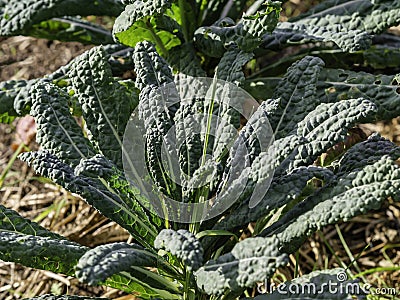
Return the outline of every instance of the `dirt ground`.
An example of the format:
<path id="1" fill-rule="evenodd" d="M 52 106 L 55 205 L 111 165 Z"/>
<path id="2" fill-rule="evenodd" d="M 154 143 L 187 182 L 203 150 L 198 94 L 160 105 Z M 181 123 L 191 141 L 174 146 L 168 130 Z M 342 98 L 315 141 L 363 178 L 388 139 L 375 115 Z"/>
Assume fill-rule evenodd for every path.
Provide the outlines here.
<path id="1" fill-rule="evenodd" d="M 27 118 L 23 124 L 15 122 L 11 125 L 0 124 L 0 174 L 6 175 L 0 190 L 0 203 L 15 210 L 46 227 L 84 245 L 93 246 L 108 242 L 127 241 L 130 237 L 122 228 L 98 214 L 81 199 L 67 192 L 63 189 L 35 175 L 33 171 L 20 161 L 16 160 L 10 164 L 21 139 L 28 143 L 29 139 L 33 137 L 30 133 L 34 124 Z M 305 274 L 315 269 L 342 266 L 349 266 L 352 271 L 376 287 L 395 287 L 400 290 L 399 280 L 400 246 L 399 232 L 400 228 L 400 204 L 389 200 L 382 209 L 362 217 L 357 217 L 347 223 L 329 227 L 314 235 L 299 251 L 299 274 Z M 65 43 L 22 37 L 0 38 L 0 80 L 25 79 L 40 77 L 57 69 L 88 48 L 76 43 Z M 0 262 L 0 300 L 19 299 L 50 293 L 60 294 L 64 293 L 81 295 L 128 299 L 123 294 L 112 289 L 97 287 L 90 287 L 79 282 L 74 278 L 43 271 L 26 268 L 14 263 Z M 363 126 L 364 131 L 379 131 L 385 136 L 398 143 L 400 142 L 400 132 L 399 119 L 390 122 Z M 291 267 L 279 271 L 285 278 L 291 279 L 296 263 L 296 257 L 291 255 Z M 31 150 L 38 146 L 32 140 L 28 145 Z"/>

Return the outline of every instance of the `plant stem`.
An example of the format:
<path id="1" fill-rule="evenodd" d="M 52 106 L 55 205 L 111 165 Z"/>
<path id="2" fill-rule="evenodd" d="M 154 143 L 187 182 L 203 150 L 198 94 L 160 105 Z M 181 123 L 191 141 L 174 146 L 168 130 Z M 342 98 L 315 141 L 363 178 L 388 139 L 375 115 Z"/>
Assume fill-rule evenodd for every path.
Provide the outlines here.
<path id="1" fill-rule="evenodd" d="M 200 27 L 202 23 L 204 15 L 206 8 L 206 3 L 204 3 L 204 0 L 203 0 L 201 4 L 200 4 L 197 20 L 197 27 Z"/>
<path id="2" fill-rule="evenodd" d="M 147 19 L 145 22 L 147 28 L 151 34 L 156 44 L 160 50 L 162 56 L 166 57 L 168 53 L 168 51 L 165 47 L 163 43 L 159 37 L 154 30 L 153 27 L 150 22 L 149 18 L 147 18 Z"/>
<path id="3" fill-rule="evenodd" d="M 354 257 L 343 236 L 339 226 L 337 225 L 339 224 L 335 224 L 335 228 L 339 237 L 340 240 L 344 248 L 346 253 L 350 259 L 351 260 L 351 264 L 347 267 L 349 268 L 352 263 L 356 269 L 358 273 L 361 273 L 361 269 L 360 268 L 358 265 L 357 261 Z M 362 277 L 362 279 L 365 281 L 363 282 L 367 282 L 366 278 Z"/>
<path id="4" fill-rule="evenodd" d="M 185 284 L 184 289 L 183 300 L 190 300 L 189 292 L 190 278 L 190 273 L 186 268 L 185 273 Z"/>
<path id="5" fill-rule="evenodd" d="M 260 7 L 265 1 L 266 0 L 258 0 L 246 11 L 246 15 L 251 15 L 255 14 Z"/>
<path id="6" fill-rule="evenodd" d="M 187 16 L 185 6 L 185 0 L 179 0 L 178 3 L 180 9 L 181 21 L 182 24 L 181 24 L 183 31 L 184 38 L 186 42 L 190 41 L 189 27 L 188 24 Z"/>
<path id="7" fill-rule="evenodd" d="M 7 165 L 3 171 L 0 175 L 0 190 L 3 186 L 3 185 L 8 173 L 9 172 L 18 156 L 22 151 L 24 149 L 28 151 L 29 151 L 29 149 L 25 144 L 21 142 L 17 149 L 12 156 Z"/>
<path id="8" fill-rule="evenodd" d="M 183 30 L 184 38 L 186 42 L 190 39 L 188 39 L 188 34 L 187 21 L 185 9 L 184 4 L 185 6 L 184 0 L 179 0 L 178 3 L 180 9 L 181 21 L 182 24 L 181 25 Z"/>
<path id="9" fill-rule="evenodd" d="M 362 277 L 362 276 L 378 272 L 382 272 L 393 271 L 393 272 L 398 271 L 400 270 L 400 267 L 396 266 L 392 266 L 394 267 L 378 267 L 366 270 L 360 273 L 353 275 L 354 278 Z"/>

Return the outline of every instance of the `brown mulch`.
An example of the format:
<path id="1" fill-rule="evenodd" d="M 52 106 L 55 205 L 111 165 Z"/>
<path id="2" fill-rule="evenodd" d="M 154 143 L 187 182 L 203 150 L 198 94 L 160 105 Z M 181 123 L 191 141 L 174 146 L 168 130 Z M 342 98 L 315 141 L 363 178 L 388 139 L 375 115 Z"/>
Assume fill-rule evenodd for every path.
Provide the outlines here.
<path id="1" fill-rule="evenodd" d="M 63 65 L 67 64 L 70 60 L 91 47 L 89 46 L 82 46 L 82 44 L 74 42 L 64 43 L 57 41 L 50 41 L 42 39 L 37 39 L 29 37 L 18 36 L 9 38 L 0 38 L 0 76 L 1 80 L 21 79 L 31 79 L 40 77 L 53 72 Z"/>

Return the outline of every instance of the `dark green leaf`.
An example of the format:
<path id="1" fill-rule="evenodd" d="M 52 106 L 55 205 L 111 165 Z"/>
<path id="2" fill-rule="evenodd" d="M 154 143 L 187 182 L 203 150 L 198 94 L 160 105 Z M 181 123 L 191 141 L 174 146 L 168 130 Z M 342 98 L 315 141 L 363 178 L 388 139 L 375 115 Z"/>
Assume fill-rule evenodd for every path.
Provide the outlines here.
<path id="1" fill-rule="evenodd" d="M 136 212 L 134 209 L 137 205 L 136 200 L 126 196 L 122 199 L 104 179 L 97 177 L 82 176 L 76 175 L 71 167 L 60 161 L 57 157 L 46 152 L 28 152 L 20 155 L 20 158 L 33 166 L 34 170 L 41 175 L 50 179 L 56 183 L 64 187 L 71 192 L 76 193 L 83 197 L 88 204 L 94 207 L 104 215 L 119 224 L 126 229 L 143 245 L 151 249 L 154 240 L 157 234 L 155 227 L 148 220 L 140 215 L 140 211 Z"/>
<path id="2" fill-rule="evenodd" d="M 390 119 L 399 115 L 400 99 L 400 88 L 400 77 L 397 75 L 374 75 L 363 72 L 357 72 L 342 70 L 327 69 L 322 71 L 319 79 L 318 88 L 320 90 L 325 91 L 325 95 L 320 95 L 325 98 L 324 102 L 335 102 L 339 100 L 362 97 L 375 103 L 378 108 L 376 119 Z"/>
<path id="3" fill-rule="evenodd" d="M 133 3 L 127 5 L 122 13 L 116 20 L 113 29 L 113 34 L 116 40 L 121 43 L 131 47 L 135 47 L 137 43 L 144 41 L 144 40 L 155 43 L 160 48 L 157 50 L 164 51 L 180 44 L 180 40 L 171 32 L 163 30 L 156 30 L 157 26 L 155 20 L 150 17 L 156 16 L 157 17 L 162 15 L 171 5 L 171 1 L 167 0 L 158 0 L 156 1 L 136 1 Z M 158 44 L 161 40 L 162 45 Z"/>
<path id="4" fill-rule="evenodd" d="M 47 20 L 58 17 L 62 17 L 66 15 L 73 16 L 79 15 L 83 16 L 92 15 L 103 15 L 116 16 L 120 14 L 123 8 L 122 4 L 117 0 L 87 0 L 83 6 L 79 0 L 9 0 L 3 9 L 3 14 L 0 20 L 0 35 L 16 35 L 23 34 L 31 29 L 34 25 Z"/>
<path id="5" fill-rule="evenodd" d="M 286 265 L 287 261 L 287 256 L 278 252 L 279 240 L 276 238 L 248 238 L 235 245 L 232 251 L 219 257 L 217 260 L 210 260 L 205 265 L 195 272 L 196 279 L 198 287 L 207 294 L 220 295 L 227 291 L 234 292 L 246 287 L 252 287 L 256 282 L 263 281 L 271 277 L 277 268 Z"/>
<path id="6" fill-rule="evenodd" d="M 44 228 L 36 223 L 29 220 L 23 217 L 15 211 L 7 208 L 0 204 L 0 230 L 12 232 L 29 235 L 36 236 L 49 237 L 55 239 L 65 239 L 65 238 Z"/>
<path id="7" fill-rule="evenodd" d="M 187 269 L 191 271 L 195 271 L 201 267 L 203 263 L 203 249 L 200 243 L 197 239 L 194 234 L 186 230 L 180 230 L 176 231 L 169 229 L 165 229 L 160 232 L 155 241 L 154 245 L 156 249 L 164 249 L 177 257 L 182 260 Z"/>
<path id="8" fill-rule="evenodd" d="M 86 120 L 88 129 L 90 133 L 89 138 L 94 146 L 101 151 L 101 153 L 116 164 L 117 166 L 122 167 L 122 141 L 124 132 L 131 113 L 131 102 L 137 99 L 131 99 L 125 87 L 121 85 L 113 79 L 112 74 L 111 67 L 108 62 L 108 57 L 105 51 L 102 47 L 95 47 L 86 52 L 76 59 L 70 68 L 68 75 L 70 77 L 74 94 L 78 99 L 82 108 L 84 120 Z"/>
<path id="9" fill-rule="evenodd" d="M 59 158 L 64 162 L 73 166 L 77 165 L 82 158 L 91 157 L 94 153 L 94 149 L 87 139 L 85 138 L 81 128 L 74 119 L 71 114 L 68 105 L 69 95 L 62 90 L 51 84 L 47 83 L 37 83 L 31 90 L 31 96 L 33 104 L 31 114 L 35 119 L 37 127 L 37 134 L 36 138 L 38 143 L 48 151 Z"/>
<path id="10" fill-rule="evenodd" d="M 277 222 L 260 233 L 264 236 L 276 235 L 282 242 L 282 247 L 289 252 L 293 252 L 297 250 L 305 238 L 317 230 L 329 224 L 337 223 L 342 220 L 346 221 L 355 216 L 366 213 L 370 210 L 379 208 L 382 202 L 391 196 L 395 199 L 398 199 L 400 187 L 400 170 L 394 161 L 387 156 L 383 156 L 379 161 L 342 175 L 335 181 L 315 193 L 315 194 L 301 202 L 294 207 Z"/>
<path id="11" fill-rule="evenodd" d="M 49 237 L 35 236 L 6 231 L 0 231 L 0 259 L 4 261 L 10 261 L 22 264 L 22 265 L 33 268 L 41 269 L 72 276 L 74 273 L 74 268 L 80 257 L 89 249 L 76 243 L 61 239 L 56 239 Z"/>
<path id="12" fill-rule="evenodd" d="M 157 265 L 157 260 L 152 253 L 148 252 L 142 247 L 136 244 L 118 243 L 114 243 L 110 244 L 102 245 L 88 251 L 81 257 L 76 267 L 76 275 L 78 279 L 91 285 L 96 285 L 102 283 L 109 277 L 117 273 L 125 271 L 129 271 L 132 266 L 142 266 L 153 267 Z"/>

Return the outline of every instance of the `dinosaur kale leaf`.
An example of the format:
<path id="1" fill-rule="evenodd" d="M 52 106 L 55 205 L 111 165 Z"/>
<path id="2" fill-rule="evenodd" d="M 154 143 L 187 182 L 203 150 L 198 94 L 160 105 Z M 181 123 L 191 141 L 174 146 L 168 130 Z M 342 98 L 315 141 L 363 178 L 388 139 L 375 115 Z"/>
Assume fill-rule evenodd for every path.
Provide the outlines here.
<path id="1" fill-rule="evenodd" d="M 165 229 L 160 232 L 155 241 L 154 245 L 156 249 L 164 249 L 181 259 L 187 268 L 191 270 L 195 271 L 200 268 L 203 263 L 203 250 L 200 243 L 193 234 L 185 230 L 180 230 L 176 231 Z"/>
<path id="2" fill-rule="evenodd" d="M 199 77 L 206 77 L 206 72 L 201 68 L 200 60 L 196 54 L 196 50 L 193 45 L 193 43 L 187 43 L 180 45 L 173 48 L 169 51 L 167 59 L 168 63 L 175 69 L 179 71 L 181 75 L 185 74 L 190 76 Z"/>
<path id="3" fill-rule="evenodd" d="M 37 141 L 51 153 L 59 157 L 64 162 L 73 166 L 77 165 L 82 158 L 94 155 L 94 150 L 88 139 L 84 135 L 81 128 L 72 117 L 69 110 L 68 103 L 69 96 L 62 90 L 50 84 L 38 84 L 31 89 L 32 107 L 31 114 L 35 119 L 38 128 Z"/>
<path id="4" fill-rule="evenodd" d="M 370 165 L 380 160 L 384 156 L 388 156 L 395 161 L 400 157 L 400 149 L 397 145 L 375 133 L 369 137 L 366 141 L 361 142 L 351 147 L 335 165 L 338 174 L 344 174 L 363 167 L 363 166 Z"/>
<path id="5" fill-rule="evenodd" d="M 161 86 L 173 82 L 173 78 L 171 70 L 168 64 L 163 58 L 159 56 L 156 50 L 152 44 L 147 42 L 143 42 L 138 44 L 135 48 L 133 55 L 133 59 L 135 64 L 135 70 L 137 74 L 136 81 L 136 87 L 142 91 L 146 86 Z"/>
<path id="6" fill-rule="evenodd" d="M 85 162 L 95 155 L 96 151 L 91 143 L 84 136 L 81 128 L 76 122 L 70 113 L 67 104 L 67 97 L 62 90 L 51 84 L 38 84 L 34 90 L 32 112 L 39 129 L 37 139 L 46 151 L 36 153 L 32 152 L 21 155 L 22 159 L 32 164 L 38 173 L 53 180 L 70 191 L 80 194 L 85 200 L 111 219 L 119 223 L 134 235 L 146 245 L 149 239 L 151 246 L 156 234 L 156 226 L 153 221 L 159 222 L 154 217 L 152 221 L 135 199 L 135 193 L 120 193 L 112 188 L 122 190 L 120 177 L 116 171 L 117 167 L 106 159 L 102 160 L 103 175 L 109 179 L 99 178 L 100 173 L 85 171 L 85 165 L 93 169 L 96 159 L 90 164 Z M 108 182 L 115 185 L 110 187 Z M 106 165 L 109 171 L 105 171 Z M 48 121 L 52 119 L 53 123 Z"/>
<path id="7" fill-rule="evenodd" d="M 268 119 L 275 132 L 276 138 L 287 136 L 297 123 L 303 119 L 308 113 L 314 110 L 321 100 L 316 97 L 316 84 L 321 70 L 324 65 L 322 60 L 315 57 L 307 56 L 290 67 L 282 81 L 277 87 L 271 100 L 266 100 L 272 104 L 271 108 L 275 108 L 268 113 Z"/>
<path id="8" fill-rule="evenodd" d="M 241 50 L 236 47 L 233 47 L 227 51 L 221 59 L 218 66 L 217 72 L 217 76 L 220 80 L 224 80 L 229 82 L 233 82 L 238 84 L 244 81 L 245 77 L 242 71 L 242 67 L 249 61 L 253 58 L 253 54 L 245 52 Z"/>
<path id="9" fill-rule="evenodd" d="M 27 219 L 23 217 L 15 211 L 7 208 L 0 204 L 0 228 L 3 230 L 16 233 L 29 235 L 36 236 L 49 237 L 55 239 L 65 239 L 64 237 L 48 230 L 44 228 L 38 224 Z"/>
<path id="10" fill-rule="evenodd" d="M 311 42 L 333 42 L 341 49 L 345 51 L 354 51 L 368 49 L 371 44 L 371 39 L 373 34 L 381 33 L 391 26 L 397 25 L 400 20 L 400 6 L 398 2 L 386 1 L 372 1 L 366 0 L 342 1 L 336 1 L 324 1 L 307 12 L 286 22 L 279 23 L 272 35 L 265 35 L 263 47 L 275 49 L 291 44 Z"/>
<path id="11" fill-rule="evenodd" d="M 37 34 L 42 30 L 47 27 L 52 30 L 52 26 L 49 22 L 50 19 L 64 17 L 65 15 L 72 16 L 105 15 L 116 16 L 120 14 L 123 8 L 122 4 L 116 0 L 94 0 L 86 1 L 84 6 L 79 1 L 73 0 L 39 0 L 25 0 L 21 1 L 17 0 L 10 0 L 2 8 L 2 15 L 0 21 L 0 35 L 4 36 L 15 35 L 21 35 L 33 33 Z M 74 29 L 74 25 L 86 30 L 89 33 L 93 33 L 99 30 L 99 27 L 93 26 L 83 26 L 84 23 L 72 24 L 70 20 L 70 29 Z M 62 24 L 56 23 L 52 24 L 58 26 Z M 110 35 L 103 32 L 102 35 Z M 59 22 L 56 19 L 52 22 Z"/>
<path id="12" fill-rule="evenodd" d="M 32 165 L 36 172 L 46 177 L 51 179 L 56 183 L 64 187 L 68 190 L 80 195 L 91 205 L 95 207 L 104 215 L 118 223 L 125 228 L 144 245 L 152 244 L 157 234 L 156 227 L 134 198 L 128 195 L 120 195 L 113 190 L 104 179 L 98 176 L 92 177 L 81 175 L 76 175 L 73 168 L 62 162 L 56 157 L 47 152 L 31 152 L 22 154 L 20 158 Z M 132 209 L 137 207 L 136 212 Z"/>
<path id="13" fill-rule="evenodd" d="M 292 19 L 292 21 L 307 24 L 316 24 L 322 26 L 332 22 L 337 24 L 341 24 L 348 30 L 360 29 L 371 34 L 379 33 L 387 29 L 388 27 L 396 25 L 400 19 L 400 5 L 398 2 L 386 1 L 380 1 L 358 0 L 349 1 L 339 0 L 341 1 L 329 0 L 331 1 L 326 1 L 314 7 L 306 13 L 297 17 Z"/>
<path id="14" fill-rule="evenodd" d="M 133 105 L 136 99 L 129 94 L 126 88 L 113 79 L 111 67 L 108 61 L 107 53 L 101 46 L 88 51 L 75 60 L 70 69 L 68 75 L 71 81 L 74 94 L 77 98 L 82 108 L 83 116 L 87 123 L 89 133 L 89 138 L 91 141 L 101 153 L 122 168 L 122 137 L 129 118 L 131 114 Z"/>
<path id="15" fill-rule="evenodd" d="M 276 237 L 268 238 L 257 237 L 247 239 L 239 243 L 228 253 L 221 256 L 216 260 L 210 260 L 205 265 L 195 272 L 197 283 L 200 289 L 204 291 L 208 294 L 221 295 L 225 291 L 236 292 L 246 287 L 251 287 L 255 282 L 262 281 L 270 277 L 274 272 L 278 268 L 287 264 L 287 256 L 279 252 L 277 248 L 279 241 Z"/>
<path id="16" fill-rule="evenodd" d="M 273 210 L 278 208 L 299 196 L 305 187 L 308 181 L 314 177 L 329 181 L 333 176 L 332 172 L 322 168 L 307 166 L 312 163 L 318 156 L 343 139 L 347 130 L 356 122 L 375 112 L 375 106 L 370 102 L 360 99 L 337 102 L 333 105 L 321 104 L 293 129 L 292 135 L 275 141 L 267 151 L 260 154 L 251 165 L 252 177 L 252 182 L 259 182 L 264 178 L 270 178 L 274 174 L 270 188 L 264 194 L 261 201 L 255 206 L 251 205 L 251 197 L 244 193 L 239 207 L 234 209 L 232 213 L 214 226 L 215 230 L 230 230 L 243 225 L 250 220 L 254 221 Z M 342 117 L 337 115 L 338 110 L 347 117 Z M 291 192 L 287 192 L 288 185 L 292 187 Z"/>
<path id="17" fill-rule="evenodd" d="M 0 231 L 0 258 L 5 261 L 10 261 L 22 264 L 26 266 L 70 275 L 74 275 L 74 268 L 80 257 L 89 249 L 76 243 L 63 239 L 57 239 L 47 236 L 35 236 L 27 234 L 5 231 Z"/>
<path id="18" fill-rule="evenodd" d="M 31 80 L 15 80 L 5 81 L 0 83 L 0 117 L 7 117 L 14 118 L 19 115 L 28 113 L 31 105 L 31 100 L 30 89 L 33 85 L 39 81 L 36 78 Z"/>
<path id="19" fill-rule="evenodd" d="M 378 120 L 383 119 L 390 119 L 398 115 L 398 111 L 397 109 L 400 99 L 398 86 L 400 82 L 398 75 L 375 75 L 364 72 L 356 72 L 345 70 L 339 70 L 327 69 L 322 71 L 319 79 L 318 86 L 319 90 L 326 92 L 320 96 L 325 98 L 324 102 L 335 102 L 339 100 L 345 99 L 362 97 L 366 99 L 369 99 L 377 105 L 378 110 L 375 118 Z"/>
<path id="20" fill-rule="evenodd" d="M 273 34 L 264 36 L 263 47 L 273 49 L 279 48 L 283 45 L 299 43 L 316 42 L 333 42 L 344 51 L 354 51 L 368 49 L 371 45 L 371 39 L 368 33 L 358 29 L 348 30 L 339 23 L 328 23 L 323 25 L 303 23 L 299 21 L 300 22 L 285 22 L 279 23 Z"/>
<path id="21" fill-rule="evenodd" d="M 256 48 L 261 42 L 261 37 L 265 34 L 272 32 L 277 24 L 280 10 L 280 3 L 275 1 L 266 1 L 262 8 L 256 14 L 248 15 L 244 15 L 238 23 L 235 23 L 232 19 L 228 18 L 223 19 L 216 22 L 212 25 L 198 28 L 195 32 L 195 42 L 198 48 L 204 53 L 212 57 L 221 57 L 225 51 L 225 46 L 232 42 L 238 45 L 242 50 L 250 52 Z"/>
<path id="22" fill-rule="evenodd" d="M 157 265 L 157 260 L 152 256 L 153 254 L 146 251 L 140 245 L 121 243 L 114 243 L 112 244 L 99 246 L 94 249 L 87 251 L 81 258 L 76 267 L 76 274 L 79 279 L 92 285 L 95 285 L 105 281 L 109 277 L 117 273 L 124 271 L 129 271 L 132 266 L 142 266 L 153 267 Z"/>
<path id="23" fill-rule="evenodd" d="M 118 287 L 129 292 L 133 290 L 143 299 L 152 299 L 159 296 L 163 299 L 178 299 L 179 288 L 177 284 L 147 269 L 147 267 L 157 267 L 161 268 L 165 263 L 162 258 L 146 250 L 141 245 L 120 242 L 98 246 L 88 251 L 80 258 L 76 268 L 76 275 L 78 279 L 91 285 L 106 284 L 110 286 Z"/>
<path id="24" fill-rule="evenodd" d="M 138 42 L 146 41 L 155 42 L 159 49 L 163 54 L 167 54 L 166 51 L 181 43 L 179 39 L 172 33 L 166 30 L 156 30 L 158 24 L 158 29 L 162 29 L 162 24 L 160 27 L 159 19 L 165 11 L 171 7 L 171 1 L 167 0 L 160 0 L 156 1 L 137 1 L 127 5 L 121 15 L 119 15 L 114 24 L 113 33 L 115 40 L 128 46 L 135 47 Z"/>
<path id="25" fill-rule="evenodd" d="M 336 223 L 342 220 L 346 221 L 353 217 L 364 213 L 372 209 L 378 209 L 383 201 L 391 196 L 398 200 L 398 193 L 400 181 L 400 170 L 391 158 L 387 156 L 383 156 L 380 160 L 372 164 L 341 175 L 336 179 L 309 198 L 295 206 L 276 223 L 264 230 L 260 235 L 267 236 L 274 234 L 282 241 L 282 246 L 286 251 L 291 252 L 295 251 L 306 237 L 326 225 Z"/>

